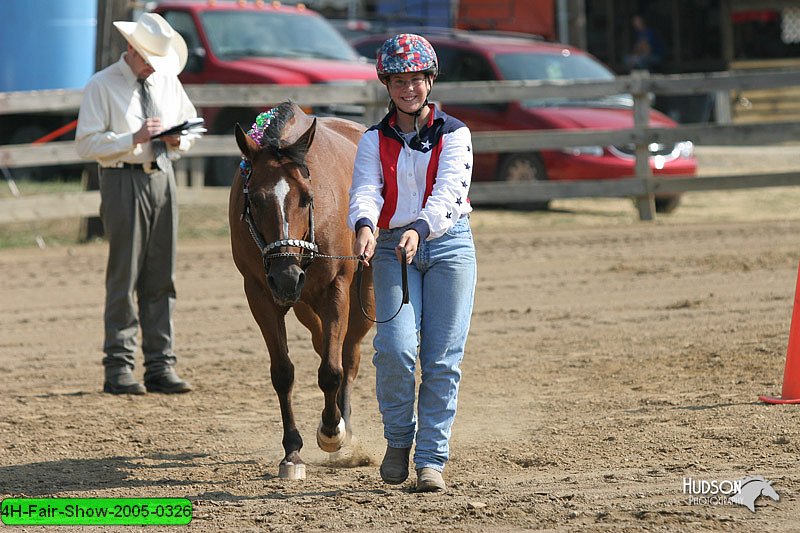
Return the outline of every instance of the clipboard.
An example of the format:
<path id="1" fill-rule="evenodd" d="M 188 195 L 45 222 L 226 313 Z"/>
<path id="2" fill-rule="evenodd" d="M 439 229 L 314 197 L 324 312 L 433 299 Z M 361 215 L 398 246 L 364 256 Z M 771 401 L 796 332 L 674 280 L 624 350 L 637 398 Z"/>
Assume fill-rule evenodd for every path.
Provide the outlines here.
<path id="1" fill-rule="evenodd" d="M 207 131 L 204 125 L 204 119 L 200 117 L 189 119 L 182 123 L 154 135 L 149 139 L 154 140 L 166 136 L 177 135 L 175 134 L 185 135 L 191 133 L 196 133 L 201 134 Z"/>

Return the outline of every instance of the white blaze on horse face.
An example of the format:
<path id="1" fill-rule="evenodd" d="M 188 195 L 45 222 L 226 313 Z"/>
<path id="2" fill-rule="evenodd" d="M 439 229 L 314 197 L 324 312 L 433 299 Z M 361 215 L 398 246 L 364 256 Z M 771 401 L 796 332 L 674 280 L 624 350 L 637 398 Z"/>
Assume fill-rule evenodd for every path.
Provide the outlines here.
<path id="1" fill-rule="evenodd" d="M 283 221 L 284 235 L 280 237 L 286 239 L 290 238 L 288 223 L 288 219 L 286 215 L 285 205 L 285 201 L 290 189 L 289 185 L 285 178 L 281 178 L 276 184 L 273 192 L 274 192 Z"/>

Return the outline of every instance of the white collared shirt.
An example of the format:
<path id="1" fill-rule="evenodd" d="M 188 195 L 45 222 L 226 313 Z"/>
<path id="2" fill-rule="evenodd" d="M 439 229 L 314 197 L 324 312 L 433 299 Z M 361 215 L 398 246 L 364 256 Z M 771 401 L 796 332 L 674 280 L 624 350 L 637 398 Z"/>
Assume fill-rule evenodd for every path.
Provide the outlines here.
<path id="1" fill-rule="evenodd" d="M 120 60 L 92 76 L 84 90 L 76 133 L 76 148 L 80 158 L 96 160 L 102 167 L 114 167 L 121 163 L 146 164 L 155 160 L 151 143 L 133 144 L 133 135 L 141 128 L 144 121 L 144 114 L 141 103 L 140 87 L 135 74 L 125 61 L 125 52 Z M 196 111 L 176 76 L 167 76 L 154 72 L 146 80 L 151 97 L 158 107 L 162 124 L 165 129 L 197 116 Z M 168 145 L 168 151 L 171 159 L 177 159 L 180 152 L 188 152 L 198 135 L 190 134 L 181 136 L 180 146 L 174 148 Z"/>

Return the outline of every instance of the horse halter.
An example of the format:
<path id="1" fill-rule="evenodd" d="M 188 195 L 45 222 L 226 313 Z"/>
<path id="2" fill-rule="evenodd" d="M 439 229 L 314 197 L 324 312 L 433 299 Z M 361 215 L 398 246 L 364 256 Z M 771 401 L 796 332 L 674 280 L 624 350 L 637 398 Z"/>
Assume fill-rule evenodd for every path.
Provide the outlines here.
<path id="1" fill-rule="evenodd" d="M 262 256 L 265 270 L 268 271 L 270 260 L 277 257 L 301 257 L 301 268 L 305 271 L 319 252 L 319 246 L 315 243 L 314 224 L 314 209 L 313 198 L 309 203 L 308 207 L 309 215 L 309 225 L 308 240 L 287 238 L 274 241 L 268 244 L 258 230 L 251 214 L 249 198 L 249 188 L 252 171 L 252 163 L 243 156 L 240 166 L 241 173 L 244 184 L 243 190 L 244 198 L 243 214 L 239 218 L 247 222 L 249 231 Z M 284 247 L 297 247 L 310 253 L 285 252 L 274 251 Z M 310 181 L 310 170 L 304 166 L 306 176 Z"/>

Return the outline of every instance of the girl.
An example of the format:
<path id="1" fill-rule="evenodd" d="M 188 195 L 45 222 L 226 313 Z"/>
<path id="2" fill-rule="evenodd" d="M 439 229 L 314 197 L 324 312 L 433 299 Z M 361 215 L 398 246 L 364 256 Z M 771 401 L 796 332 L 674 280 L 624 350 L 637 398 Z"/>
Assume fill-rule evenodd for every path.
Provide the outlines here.
<path id="1" fill-rule="evenodd" d="M 382 478 L 388 484 L 402 484 L 408 477 L 410 450 L 415 443 L 414 461 L 417 473 L 417 490 L 423 492 L 446 490 L 442 472 L 449 456 L 449 441 L 455 416 L 462 361 L 472 312 L 476 279 L 476 257 L 469 221 L 471 209 L 467 196 L 471 178 L 472 157 L 471 136 L 467 126 L 427 102 L 438 71 L 437 55 L 428 41 L 417 34 L 399 34 L 387 40 L 377 52 L 377 74 L 390 96 L 389 113 L 365 133 L 359 144 L 350 193 L 349 226 L 356 231 L 354 254 L 364 256 L 363 264 L 373 266 L 377 319 L 391 316 L 401 302 L 401 248 L 406 252 L 410 306 L 404 306 L 394 319 L 378 325 L 374 341 L 377 396 L 388 446 L 379 471 Z M 418 355 L 421 372 L 419 395 L 415 399 L 415 369 Z"/>

